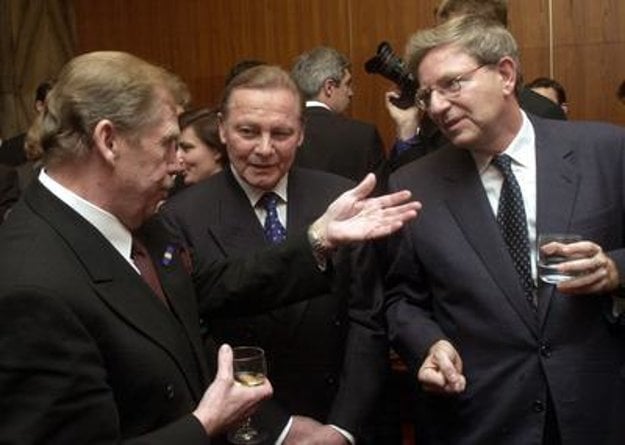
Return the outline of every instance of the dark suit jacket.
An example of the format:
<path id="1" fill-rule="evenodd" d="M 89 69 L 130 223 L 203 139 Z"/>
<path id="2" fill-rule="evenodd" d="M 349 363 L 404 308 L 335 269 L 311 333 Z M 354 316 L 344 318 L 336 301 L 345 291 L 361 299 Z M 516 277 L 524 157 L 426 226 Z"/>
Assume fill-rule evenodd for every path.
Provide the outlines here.
<path id="1" fill-rule="evenodd" d="M 382 165 L 385 158 L 383 144 L 375 126 L 337 114 L 325 108 L 316 106 L 305 108 L 305 135 L 303 144 L 298 149 L 295 161 L 295 166 L 330 172 L 357 181 L 362 180 L 367 173 L 377 171 Z"/>
<path id="2" fill-rule="evenodd" d="M 274 400 L 280 404 L 282 415 L 261 413 L 262 421 L 269 421 L 274 438 L 282 430 L 289 415 L 296 414 L 310 416 L 324 423 L 333 423 L 360 437 L 386 371 L 388 353 L 385 334 L 372 317 L 369 296 L 379 288 L 375 269 L 370 270 L 371 253 L 359 248 L 341 250 L 334 262 L 336 276 L 333 292 L 319 292 L 314 299 L 255 317 L 214 317 L 207 323 L 213 337 L 220 342 L 259 345 L 265 349 L 268 357 L 270 379 L 274 388 Z M 243 255 L 267 245 L 261 225 L 248 199 L 229 169 L 169 199 L 163 212 L 189 246 L 197 262 L 206 263 Z M 338 195 L 351 185 L 350 181 L 322 172 L 293 168 L 289 176 L 288 189 L 287 232 L 289 236 L 308 227 Z M 269 406 L 265 410 L 278 408 Z"/>
<path id="3" fill-rule="evenodd" d="M 391 248 L 394 260 L 387 278 L 388 318 L 391 340 L 412 369 L 417 370 L 431 345 L 439 339 L 449 339 L 461 355 L 467 380 L 466 392 L 454 397 L 423 396 L 421 425 L 431 442 L 425 439 L 418 443 L 471 444 L 539 444 L 545 421 L 545 403 L 550 393 L 564 444 L 606 443 L 609 430 L 623 429 L 623 421 L 611 422 L 611 411 L 625 399 L 625 345 L 622 334 L 608 320 L 606 308 L 611 308 L 612 298 L 606 295 L 572 297 L 560 294 L 551 286 L 539 282 L 538 311 L 534 312 L 523 298 L 523 292 L 469 151 L 447 146 L 397 171 L 391 178 L 392 189 L 408 188 L 424 207 L 416 221 L 409 223 Z M 530 117 L 536 131 L 537 183 L 537 232 L 571 232 L 598 243 L 616 262 L 622 276 L 625 272 L 625 132 L 619 127 L 592 123 L 573 123 Z"/>
<path id="4" fill-rule="evenodd" d="M 22 133 L 9 139 L 3 140 L 0 146 L 0 164 L 12 166 L 18 166 L 27 162 L 26 154 L 24 147 L 26 137 L 26 133 Z"/>
<path id="5" fill-rule="evenodd" d="M 37 182 L 30 187 L 0 230 L 0 421 L 0 443 L 88 444 L 103 443 L 198 444 L 210 443 L 202 427 L 191 414 L 211 379 L 200 334 L 197 302 L 192 284 L 179 254 L 180 250 L 157 219 L 147 223 L 142 232 L 171 305 L 171 312 L 159 301 L 150 288 L 99 232 Z M 316 273 L 315 261 L 305 249 L 297 252 L 240 262 L 240 267 L 227 262 L 215 265 L 200 287 L 203 305 L 208 308 L 243 305 L 254 294 L 253 306 L 294 294 L 293 289 L 273 295 L 271 282 L 284 280 L 279 285 L 289 285 L 282 270 L 272 279 L 273 270 L 290 264 L 308 262 L 307 278 Z M 306 289 L 320 285 L 304 281 Z M 174 255 L 168 258 L 163 254 L 167 251 Z M 323 275 L 314 278 L 321 283 Z"/>
<path id="6" fill-rule="evenodd" d="M 13 169 L 2 165 L 0 165 L 0 225 L 3 222 L 12 206 L 16 203 L 20 195 L 20 191 L 17 172 Z"/>

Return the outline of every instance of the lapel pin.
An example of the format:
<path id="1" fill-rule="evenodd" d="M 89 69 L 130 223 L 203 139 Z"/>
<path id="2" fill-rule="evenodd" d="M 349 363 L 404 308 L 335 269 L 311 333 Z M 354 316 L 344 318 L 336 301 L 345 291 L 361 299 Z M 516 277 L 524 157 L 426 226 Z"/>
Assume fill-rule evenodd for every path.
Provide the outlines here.
<path id="1" fill-rule="evenodd" d="M 165 251 L 161 260 L 161 264 L 164 266 L 169 266 L 173 259 L 174 248 L 172 245 L 168 245 L 165 250 Z"/>

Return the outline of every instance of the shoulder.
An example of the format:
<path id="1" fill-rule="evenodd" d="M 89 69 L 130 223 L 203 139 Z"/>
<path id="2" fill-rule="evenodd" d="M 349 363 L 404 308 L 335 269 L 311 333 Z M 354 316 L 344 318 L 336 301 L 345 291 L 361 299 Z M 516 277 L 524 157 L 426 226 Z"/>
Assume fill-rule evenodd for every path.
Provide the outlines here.
<path id="1" fill-rule="evenodd" d="M 199 211 L 198 203 L 206 203 L 223 197 L 225 192 L 233 187 L 227 177 L 226 173 L 222 171 L 198 183 L 185 188 L 169 198 L 163 205 L 161 210 L 165 213 L 180 212 L 184 213 L 188 211 L 197 212 Z"/>
<path id="2" fill-rule="evenodd" d="M 335 174 L 323 171 L 297 167 L 293 167 L 290 172 L 289 177 L 289 187 L 301 187 L 308 188 L 311 193 L 317 193 L 323 191 L 341 192 L 351 188 L 356 184 L 351 180 Z M 310 189 L 311 185 L 316 188 Z"/>
<path id="3" fill-rule="evenodd" d="M 534 115 L 528 114 L 534 127 L 538 144 L 542 138 L 552 138 L 563 143 L 579 145 L 590 143 L 594 144 L 606 142 L 621 140 L 625 138 L 625 128 L 614 124 L 604 122 L 592 121 L 565 121 L 550 119 L 545 119 Z"/>

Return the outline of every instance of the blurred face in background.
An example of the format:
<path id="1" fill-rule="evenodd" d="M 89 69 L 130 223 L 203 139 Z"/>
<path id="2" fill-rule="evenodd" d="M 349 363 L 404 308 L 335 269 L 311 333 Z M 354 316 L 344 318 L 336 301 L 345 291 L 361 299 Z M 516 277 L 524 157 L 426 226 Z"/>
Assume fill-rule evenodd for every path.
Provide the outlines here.
<path id="1" fill-rule="evenodd" d="M 189 185 L 194 184 L 222 170 L 221 160 L 221 154 L 217 148 L 209 146 L 199 138 L 193 126 L 186 126 L 181 133 L 177 154 L 178 160 L 181 166 L 185 185 Z"/>

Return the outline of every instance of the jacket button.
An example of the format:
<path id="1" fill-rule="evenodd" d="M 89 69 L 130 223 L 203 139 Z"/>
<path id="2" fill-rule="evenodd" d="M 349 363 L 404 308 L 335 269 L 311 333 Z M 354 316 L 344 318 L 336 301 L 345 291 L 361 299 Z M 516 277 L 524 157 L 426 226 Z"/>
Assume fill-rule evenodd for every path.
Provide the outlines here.
<path id="1" fill-rule="evenodd" d="M 551 357 L 552 351 L 551 345 L 547 342 L 541 342 L 539 346 L 539 351 L 540 355 L 546 358 L 547 358 Z"/>
<path id="2" fill-rule="evenodd" d="M 167 384 L 165 388 L 166 397 L 170 400 L 174 399 L 175 393 L 174 385 L 170 383 L 171 384 Z"/>
<path id="3" fill-rule="evenodd" d="M 333 385 L 337 382 L 336 381 L 335 377 L 331 374 L 326 374 L 325 379 L 327 384 L 329 385 Z"/>
<path id="4" fill-rule="evenodd" d="M 545 410 L 545 406 L 543 401 L 539 400 L 535 400 L 532 404 L 532 410 L 536 413 L 540 413 L 544 411 Z"/>

